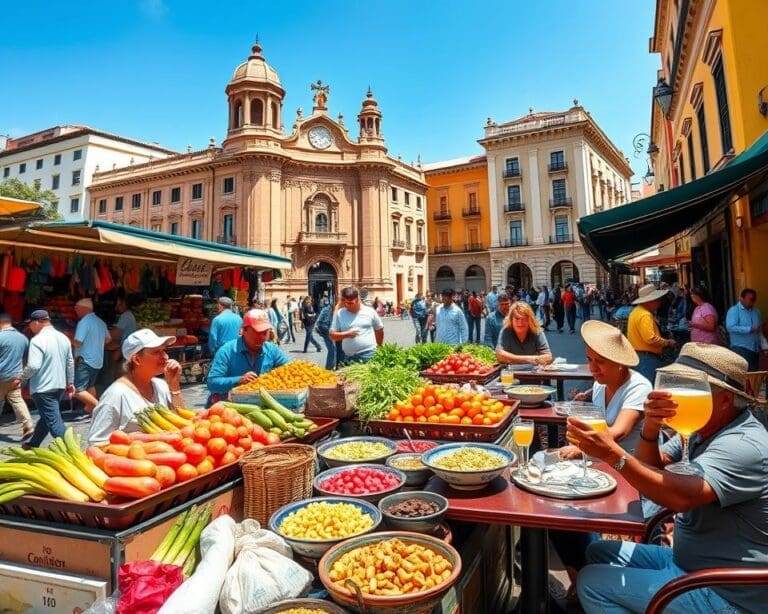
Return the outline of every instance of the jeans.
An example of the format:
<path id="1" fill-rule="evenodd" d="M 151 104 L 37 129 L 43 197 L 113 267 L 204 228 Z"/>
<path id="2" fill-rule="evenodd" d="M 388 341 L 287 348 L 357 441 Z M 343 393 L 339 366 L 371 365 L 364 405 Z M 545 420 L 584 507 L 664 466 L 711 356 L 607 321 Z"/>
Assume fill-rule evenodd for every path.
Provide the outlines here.
<path id="1" fill-rule="evenodd" d="M 759 370 L 759 353 L 740 346 L 732 346 L 730 349 L 735 353 L 739 355 L 745 359 L 748 363 L 748 370 L 750 372 Z"/>
<path id="2" fill-rule="evenodd" d="M 655 380 L 656 370 L 664 366 L 664 362 L 659 355 L 649 352 L 639 351 L 637 353 L 639 357 L 639 363 L 635 370 L 645 377 L 654 386 Z"/>
<path id="3" fill-rule="evenodd" d="M 667 582 L 687 573 L 673 562 L 672 548 L 618 541 L 598 541 L 588 547 L 586 552 L 587 566 L 578 574 L 577 587 L 580 604 L 586 613 L 611 613 L 644 612 L 654 594 Z M 688 614 L 699 612 L 735 613 L 737 609 L 710 588 L 705 588 L 687 592 L 671 602 L 665 611 L 669 614 Z"/>
<path id="4" fill-rule="evenodd" d="M 566 310 L 566 316 L 570 332 L 575 332 L 575 325 L 577 312 L 576 309 L 576 305 L 570 305 Z"/>
<path id="5" fill-rule="evenodd" d="M 480 344 L 481 317 L 475 317 L 470 315 L 468 318 L 468 324 L 469 334 L 468 339 L 470 343 L 474 342 Z M 473 329 L 477 330 L 476 331 L 476 338 L 473 339 Z"/>
<path id="6" fill-rule="evenodd" d="M 421 318 L 414 316 L 412 319 L 414 325 L 415 331 L 415 343 L 425 343 L 427 338 L 426 317 Z"/>
<path id="7" fill-rule="evenodd" d="M 581 304 L 581 316 L 582 322 L 585 322 L 591 318 L 591 306 L 585 302 Z"/>
<path id="8" fill-rule="evenodd" d="M 296 341 L 295 335 L 294 322 L 294 317 L 293 313 L 288 312 L 288 329 L 287 333 L 289 338 L 292 343 Z"/>
<path id="9" fill-rule="evenodd" d="M 331 339 L 328 333 L 324 333 L 318 332 L 318 334 L 323 340 L 325 344 L 327 352 L 326 360 L 325 365 L 325 369 L 330 370 L 334 370 L 336 367 L 336 342 Z"/>
<path id="10" fill-rule="evenodd" d="M 319 352 L 322 348 L 313 336 L 314 322 L 305 321 L 304 325 L 305 333 L 304 351 L 306 354 L 309 344 L 312 343 Z"/>
<path id="11" fill-rule="evenodd" d="M 32 436 L 28 443 L 32 447 L 39 447 L 49 433 L 54 437 L 59 437 L 64 435 L 65 429 L 65 425 L 61 415 L 59 403 L 64 391 L 62 388 L 43 392 L 33 393 L 32 397 L 40 417 L 36 425 Z"/>

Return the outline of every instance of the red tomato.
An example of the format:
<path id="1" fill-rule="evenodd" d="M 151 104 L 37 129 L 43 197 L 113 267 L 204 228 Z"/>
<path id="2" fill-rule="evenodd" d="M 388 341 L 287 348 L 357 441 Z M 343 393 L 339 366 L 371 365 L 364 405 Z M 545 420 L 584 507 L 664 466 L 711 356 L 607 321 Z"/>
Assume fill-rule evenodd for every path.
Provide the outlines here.
<path id="1" fill-rule="evenodd" d="M 199 443 L 193 443 L 183 449 L 185 453 L 190 464 L 197 465 L 204 460 L 207 454 L 207 450 L 205 446 Z"/>
<path id="2" fill-rule="evenodd" d="M 198 476 L 198 472 L 195 466 L 188 463 L 185 463 L 179 467 L 176 471 L 176 478 L 178 482 L 182 482 L 187 481 L 194 478 Z"/>
<path id="3" fill-rule="evenodd" d="M 221 438 L 211 438 L 208 442 L 207 449 L 210 454 L 215 457 L 219 457 L 227 452 L 227 443 L 225 439 Z"/>
<path id="4" fill-rule="evenodd" d="M 166 488 L 174 484 L 177 478 L 176 473 L 173 468 L 166 466 L 162 465 L 158 465 L 156 471 L 155 477 L 160 483 L 162 488 Z"/>
<path id="5" fill-rule="evenodd" d="M 273 433 L 266 433 L 266 441 L 265 445 L 275 445 L 280 443 L 280 439 L 279 436 L 278 436 Z"/>

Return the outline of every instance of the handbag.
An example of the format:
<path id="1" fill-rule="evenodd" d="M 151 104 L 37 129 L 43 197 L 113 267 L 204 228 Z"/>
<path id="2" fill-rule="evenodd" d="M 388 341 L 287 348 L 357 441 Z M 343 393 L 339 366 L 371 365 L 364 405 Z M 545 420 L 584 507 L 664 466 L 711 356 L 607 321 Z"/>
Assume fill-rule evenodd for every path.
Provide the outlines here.
<path id="1" fill-rule="evenodd" d="M 282 320 L 278 323 L 277 330 L 278 334 L 281 335 L 285 334 L 288 330 L 288 324 L 283 320 Z"/>

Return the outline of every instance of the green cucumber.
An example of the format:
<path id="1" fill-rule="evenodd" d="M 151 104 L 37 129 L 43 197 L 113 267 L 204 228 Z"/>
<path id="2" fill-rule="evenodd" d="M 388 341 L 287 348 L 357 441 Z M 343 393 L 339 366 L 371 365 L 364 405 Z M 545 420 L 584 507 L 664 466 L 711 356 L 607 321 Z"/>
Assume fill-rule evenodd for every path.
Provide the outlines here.
<path id="1" fill-rule="evenodd" d="M 286 422 L 295 422 L 303 419 L 303 415 L 295 413 L 291 411 L 280 403 L 262 387 L 260 390 L 260 396 L 265 409 L 269 409 L 274 411 L 280 415 Z"/>
<path id="2" fill-rule="evenodd" d="M 268 430 L 275 426 L 266 414 L 261 411 L 253 411 L 245 415 L 252 421 L 257 424 L 262 428 Z"/>
<path id="3" fill-rule="evenodd" d="M 270 409 L 264 409 L 263 412 L 270 420 L 274 426 L 279 428 L 283 431 L 289 430 L 289 422 L 284 419 L 281 414 L 274 410 Z"/>
<path id="4" fill-rule="evenodd" d="M 258 405 L 252 404 L 241 404 L 229 402 L 223 402 L 223 405 L 228 408 L 237 411 L 238 413 L 245 414 L 249 413 L 254 410 L 259 410 L 262 408 Z"/>
<path id="5" fill-rule="evenodd" d="M 280 428 L 274 427 L 270 429 L 269 428 L 269 432 L 281 437 L 283 435 L 283 431 Z"/>

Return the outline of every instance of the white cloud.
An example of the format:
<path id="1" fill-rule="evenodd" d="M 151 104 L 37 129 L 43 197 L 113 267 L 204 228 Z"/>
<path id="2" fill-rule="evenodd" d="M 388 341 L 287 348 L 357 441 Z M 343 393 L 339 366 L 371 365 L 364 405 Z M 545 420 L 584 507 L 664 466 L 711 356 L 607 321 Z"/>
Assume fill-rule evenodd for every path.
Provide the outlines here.
<path id="1" fill-rule="evenodd" d="M 168 8 L 164 0 L 140 0 L 139 6 L 142 13 L 146 16 L 153 19 L 162 19 L 168 12 Z"/>

